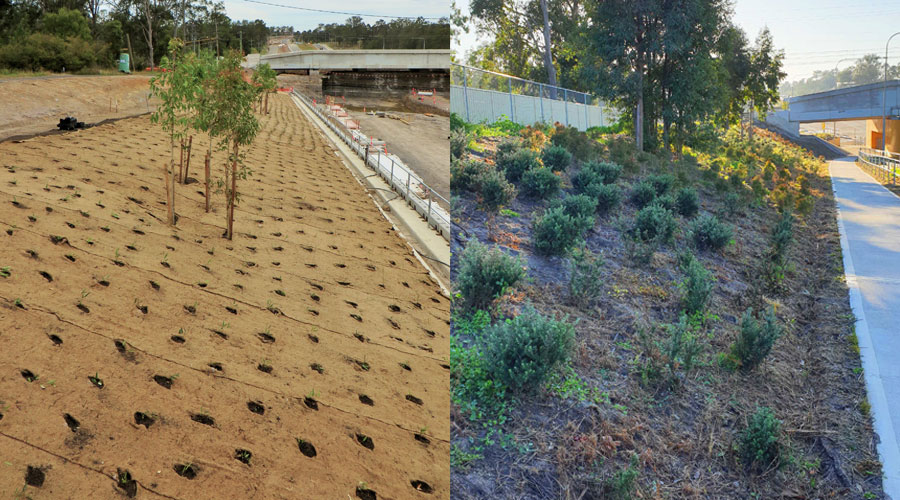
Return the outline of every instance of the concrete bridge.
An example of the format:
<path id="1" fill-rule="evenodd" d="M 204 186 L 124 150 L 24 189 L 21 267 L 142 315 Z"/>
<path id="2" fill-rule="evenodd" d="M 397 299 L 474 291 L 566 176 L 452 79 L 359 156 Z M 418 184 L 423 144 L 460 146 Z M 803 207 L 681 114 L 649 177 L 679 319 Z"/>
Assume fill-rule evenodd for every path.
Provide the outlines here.
<path id="1" fill-rule="evenodd" d="M 799 124 L 803 123 L 860 120 L 867 120 L 866 146 L 881 150 L 882 126 L 882 116 L 883 110 L 887 115 L 887 126 L 886 149 L 895 152 L 900 151 L 900 80 L 887 81 L 886 93 L 881 82 L 788 98 L 789 109 L 770 113 L 766 121 L 794 133 L 799 133 Z"/>
<path id="2" fill-rule="evenodd" d="M 276 72 L 313 70 L 322 72 L 329 71 L 377 72 L 394 71 L 432 71 L 449 72 L 451 50 L 435 49 L 418 50 L 400 49 L 398 50 L 332 50 L 299 51 L 287 53 L 263 55 L 260 59 L 259 63 L 268 63 Z"/>

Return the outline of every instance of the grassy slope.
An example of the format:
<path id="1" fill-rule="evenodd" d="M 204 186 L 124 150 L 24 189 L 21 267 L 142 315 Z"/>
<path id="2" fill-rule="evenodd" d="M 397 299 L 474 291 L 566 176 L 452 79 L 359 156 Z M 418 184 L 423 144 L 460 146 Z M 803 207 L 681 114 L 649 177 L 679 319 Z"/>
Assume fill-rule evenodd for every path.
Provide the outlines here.
<path id="1" fill-rule="evenodd" d="M 618 182 L 626 193 L 635 180 L 655 171 L 677 172 L 681 185 L 691 185 L 700 192 L 701 213 L 713 213 L 735 226 L 735 242 L 721 252 L 697 252 L 698 258 L 717 277 L 709 312 L 715 315 L 701 339 L 704 349 L 697 367 L 674 386 L 654 380 L 642 381 L 641 367 L 660 350 L 643 347 L 639 332 L 648 331 L 652 341 L 662 342 L 666 334 L 657 325 L 676 322 L 681 306 L 678 284 L 684 277 L 677 264 L 677 250 L 689 246 L 684 231 L 687 221 L 678 216 L 681 229 L 673 245 L 659 249 L 651 266 L 636 266 L 625 252 L 621 228 L 628 226 L 637 210 L 627 202 L 595 224 L 585 237 L 588 248 L 605 256 L 604 293 L 590 308 L 569 306 L 565 260 L 534 255 L 531 239 L 531 222 L 547 203 L 519 198 L 508 207 L 519 216 L 498 215 L 493 236 L 504 249 L 527 258 L 530 283 L 499 302 L 499 315 L 514 315 L 522 301 L 532 301 L 543 313 L 576 319 L 577 347 L 565 372 L 535 395 L 504 399 L 493 407 L 476 400 L 475 407 L 486 411 L 474 417 L 468 410 L 474 402 L 461 400 L 456 386 L 453 410 L 453 491 L 458 498 L 590 498 L 618 493 L 666 498 L 744 498 L 807 497 L 878 498 L 882 496 L 877 459 L 843 273 L 832 191 L 824 164 L 811 158 L 800 160 L 808 171 L 792 169 L 791 190 L 802 172 L 809 180 L 814 203 L 811 213 L 796 220 L 788 274 L 781 292 L 768 291 L 761 281 L 761 264 L 771 229 L 778 217 L 771 191 L 762 203 L 747 203 L 733 215 L 725 207 L 725 196 L 731 189 L 707 168 L 717 158 L 726 159 L 721 145 L 694 161 L 668 162 L 648 156 L 634 162 Z M 737 334 L 744 309 L 772 304 L 787 331 L 761 366 L 748 374 L 727 370 L 717 363 L 719 353 L 727 353 Z M 780 466 L 752 473 L 740 462 L 737 449 L 746 422 L 757 406 L 770 406 L 783 423 L 781 441 L 786 446 Z M 748 181 L 768 159 L 778 168 L 783 158 L 797 158 L 803 153 L 766 135 L 752 156 L 749 144 L 731 136 L 731 157 L 724 163 L 749 167 Z M 464 192 L 456 202 L 454 214 L 463 230 L 456 235 L 454 256 L 469 238 L 488 239 L 475 195 Z M 471 365 L 476 353 L 463 347 L 478 329 L 458 313 L 454 328 L 457 358 Z M 469 154 L 489 159 L 499 136 L 512 130 L 478 130 L 480 138 L 470 143 Z M 746 183 L 739 190 L 746 203 L 752 196 Z M 601 146 L 595 154 L 606 158 L 610 152 Z M 460 365 L 456 364 L 454 383 L 459 384 Z M 627 486 L 636 471 L 633 490 Z"/>

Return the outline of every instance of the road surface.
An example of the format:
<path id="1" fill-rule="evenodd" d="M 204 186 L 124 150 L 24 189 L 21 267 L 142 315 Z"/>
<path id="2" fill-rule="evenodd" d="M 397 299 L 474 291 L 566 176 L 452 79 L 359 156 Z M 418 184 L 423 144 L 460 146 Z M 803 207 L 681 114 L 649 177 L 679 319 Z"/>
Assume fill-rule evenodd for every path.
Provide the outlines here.
<path id="1" fill-rule="evenodd" d="M 880 439 L 878 449 L 883 465 L 884 492 L 891 498 L 900 498 L 900 454 L 897 437 L 900 426 L 900 336 L 897 329 L 900 324 L 900 199 L 855 165 L 854 158 L 842 158 L 829 163 L 839 214 L 838 218 L 847 283 L 850 289 L 850 302 L 857 320 L 856 328 L 875 429 Z"/>

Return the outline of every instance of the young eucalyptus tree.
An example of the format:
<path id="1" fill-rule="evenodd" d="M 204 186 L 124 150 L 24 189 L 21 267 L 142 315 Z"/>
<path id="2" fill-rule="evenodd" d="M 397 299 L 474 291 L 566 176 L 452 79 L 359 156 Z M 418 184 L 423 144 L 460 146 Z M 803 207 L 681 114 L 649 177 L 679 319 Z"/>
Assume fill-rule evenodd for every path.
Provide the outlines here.
<path id="1" fill-rule="evenodd" d="M 218 182 L 226 197 L 227 209 L 227 220 L 225 237 L 230 240 L 233 236 L 234 205 L 238 198 L 236 181 L 238 177 L 245 179 L 251 172 L 243 163 L 244 153 L 239 148 L 250 145 L 261 127 L 252 111 L 253 103 L 257 95 L 256 87 L 245 79 L 240 66 L 242 54 L 232 49 L 220 60 L 214 77 L 209 87 L 210 127 L 209 131 L 213 137 L 217 138 L 217 149 L 228 152 L 224 171 L 226 176 Z"/>
<path id="2" fill-rule="evenodd" d="M 169 57 L 164 57 L 161 63 L 165 71 L 150 80 L 151 93 L 161 101 L 151 116 L 151 122 L 158 124 L 169 134 L 170 144 L 170 162 L 165 168 L 164 178 L 166 184 L 168 224 L 176 224 L 174 202 L 175 172 L 174 161 L 175 141 L 184 137 L 190 124 L 191 109 L 196 105 L 194 99 L 199 82 L 194 74 L 187 69 L 191 67 L 193 54 L 189 53 L 182 55 L 183 41 L 174 38 L 169 41 Z"/>
<path id="3" fill-rule="evenodd" d="M 259 65 L 253 75 L 252 80 L 254 84 L 258 85 L 262 94 L 259 99 L 265 98 L 264 113 L 268 115 L 268 95 L 276 89 L 277 83 L 277 75 L 275 71 L 271 69 L 270 65 L 267 62 Z M 260 107 L 262 108 L 264 104 L 260 103 Z"/>

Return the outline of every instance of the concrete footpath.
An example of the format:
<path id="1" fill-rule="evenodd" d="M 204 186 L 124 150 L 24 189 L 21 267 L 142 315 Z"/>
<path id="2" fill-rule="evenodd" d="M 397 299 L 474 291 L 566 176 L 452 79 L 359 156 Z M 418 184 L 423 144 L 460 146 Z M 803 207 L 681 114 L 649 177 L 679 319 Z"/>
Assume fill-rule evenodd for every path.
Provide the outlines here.
<path id="1" fill-rule="evenodd" d="M 896 500 L 900 498 L 900 447 L 897 440 L 900 429 L 900 199 L 855 165 L 855 158 L 842 158 L 828 162 L 839 213 L 838 218 L 846 277 L 850 292 L 850 302 L 857 321 L 856 326 L 869 401 L 871 405 L 875 431 L 880 440 L 877 448 L 883 464 L 885 494 Z"/>

